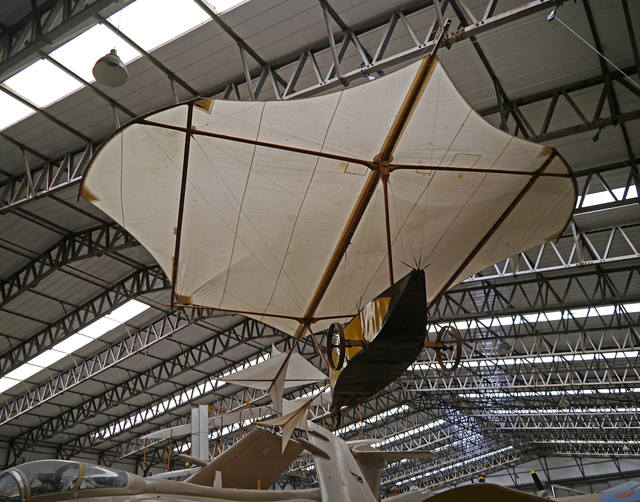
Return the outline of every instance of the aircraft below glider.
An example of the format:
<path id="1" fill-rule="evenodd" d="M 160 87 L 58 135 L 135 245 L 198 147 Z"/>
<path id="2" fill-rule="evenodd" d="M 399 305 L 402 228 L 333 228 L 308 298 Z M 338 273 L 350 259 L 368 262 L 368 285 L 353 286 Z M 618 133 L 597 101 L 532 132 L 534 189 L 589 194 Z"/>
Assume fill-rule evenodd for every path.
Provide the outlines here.
<path id="1" fill-rule="evenodd" d="M 358 502 L 377 502 L 379 495 L 381 469 L 385 467 L 387 459 L 434 457 L 430 452 L 383 452 L 364 445 L 349 448 L 346 443 L 326 430 L 309 422 L 307 439 L 300 437 L 290 440 L 282 451 L 282 436 L 258 427 L 208 463 L 196 462 L 202 467 L 185 482 L 148 478 L 106 467 L 65 460 L 42 460 L 14 466 L 0 474 L 0 502 L 55 502 L 71 500 L 75 502 L 120 502 L 161 500 L 165 502 L 216 502 L 239 501 L 249 502 L 294 500 L 298 502 L 334 502 L 340 500 Z M 319 483 L 318 488 L 295 490 L 267 490 L 304 449 L 313 454 Z M 411 501 L 422 500 L 428 495 L 416 492 Z M 389 500 L 408 500 L 400 496 Z"/>
<path id="2" fill-rule="evenodd" d="M 463 501 L 484 502 L 546 502 L 550 501 L 567 502 L 640 502 L 640 482 L 630 482 L 612 488 L 600 493 L 576 495 L 561 497 L 542 497 L 495 485 L 480 483 L 467 485 L 442 492 L 430 498 L 429 502 L 459 502 Z"/>

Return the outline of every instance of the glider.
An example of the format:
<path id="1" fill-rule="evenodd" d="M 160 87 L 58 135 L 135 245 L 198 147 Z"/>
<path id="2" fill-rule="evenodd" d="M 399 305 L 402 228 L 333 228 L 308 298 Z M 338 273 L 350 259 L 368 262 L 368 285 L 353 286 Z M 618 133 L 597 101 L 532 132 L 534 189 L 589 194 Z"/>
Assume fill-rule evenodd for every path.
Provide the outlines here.
<path id="1" fill-rule="evenodd" d="M 319 97 L 288 101 L 233 101 L 198 99 L 170 106 L 137 118 L 116 131 L 99 148 L 85 172 L 79 194 L 112 217 L 148 249 L 172 281 L 171 304 L 206 307 L 249 316 L 297 338 L 349 321 L 410 268 L 422 270 L 427 310 L 451 287 L 487 267 L 561 235 L 574 209 L 578 190 L 570 168 L 555 149 L 512 136 L 483 121 L 458 92 L 435 54 L 444 37 L 444 29 L 432 52 L 422 60 L 366 84 Z M 284 381 L 283 369 L 277 372 L 268 388 L 277 395 Z M 440 359 L 441 343 L 430 342 Z"/>
<path id="2" fill-rule="evenodd" d="M 576 184 L 569 166 L 553 148 L 519 139 L 488 124 L 464 101 L 434 54 L 400 70 L 360 86 L 317 97 L 288 101 L 232 101 L 201 99 L 171 106 L 137 118 L 117 130 L 100 146 L 85 173 L 79 194 L 116 220 L 148 249 L 172 281 L 172 301 L 247 315 L 295 336 L 328 328 L 332 321 L 349 319 L 394 281 L 394 273 L 417 263 L 426 267 L 427 301 L 431 306 L 447 289 L 486 267 L 561 235 L 575 207 Z"/>

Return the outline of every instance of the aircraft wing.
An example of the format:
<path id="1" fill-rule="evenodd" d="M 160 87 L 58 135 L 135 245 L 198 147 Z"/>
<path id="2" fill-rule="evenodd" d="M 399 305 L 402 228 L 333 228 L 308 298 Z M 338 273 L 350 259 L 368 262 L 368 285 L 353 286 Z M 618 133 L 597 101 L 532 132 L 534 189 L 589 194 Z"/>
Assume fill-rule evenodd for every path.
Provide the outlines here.
<path id="1" fill-rule="evenodd" d="M 256 491 L 225 489 L 219 489 L 215 496 L 206 498 L 207 502 L 235 502 L 239 501 L 246 502 L 264 502 L 267 500 L 270 502 L 282 501 L 295 502 L 319 502 L 318 489 L 279 491 L 269 490 L 267 496 L 264 495 L 266 491 Z M 185 497 L 175 496 L 177 497 L 162 495 L 162 502 L 185 502 Z M 139 502 L 157 502 L 157 498 L 140 498 L 135 499 Z M 122 500 L 113 496 L 113 502 L 124 502 L 130 498 Z"/>
<path id="2" fill-rule="evenodd" d="M 553 148 L 519 139 L 488 124 L 465 102 L 436 58 L 423 60 L 368 83 L 323 96 L 290 101 L 231 101 L 204 99 L 171 106 L 138 118 L 119 129 L 100 146 L 85 174 L 79 194 L 111 216 L 148 249 L 174 284 L 176 301 L 248 315 L 292 335 L 311 319 L 315 330 L 326 329 L 332 320 L 350 317 L 390 285 L 388 244 L 398 277 L 419 261 L 425 269 L 429 303 L 457 283 L 499 261 L 560 236 L 572 213 L 578 192 L 570 169 Z"/>
<path id="3" fill-rule="evenodd" d="M 542 498 L 519 491 L 500 486 L 482 483 L 477 483 L 463 486 L 440 493 L 429 498 L 429 502 L 467 502 L 469 501 L 478 502 L 548 502 L 548 499 Z"/>
<path id="4" fill-rule="evenodd" d="M 407 459 L 414 459 L 437 458 L 437 455 L 431 452 L 425 451 L 353 451 L 353 453 L 356 458 L 392 461 L 397 461 Z"/>

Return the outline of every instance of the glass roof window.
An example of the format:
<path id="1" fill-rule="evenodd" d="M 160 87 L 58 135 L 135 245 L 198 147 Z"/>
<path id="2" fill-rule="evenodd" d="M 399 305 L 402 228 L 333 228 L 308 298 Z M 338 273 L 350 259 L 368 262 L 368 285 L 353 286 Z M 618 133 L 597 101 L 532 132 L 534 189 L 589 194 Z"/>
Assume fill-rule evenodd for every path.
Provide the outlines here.
<path id="1" fill-rule="evenodd" d="M 118 27 L 127 36 L 146 51 L 150 51 L 211 20 L 210 16 L 192 0 L 137 0 L 109 18 L 110 23 Z"/>
<path id="2" fill-rule="evenodd" d="M 10 372 L 0 379 L 0 392 L 4 392 L 32 376 L 49 367 L 65 357 L 77 351 L 81 348 L 137 316 L 147 310 L 149 306 L 136 300 L 130 300 L 109 314 L 95 321 L 82 329 L 75 334 Z"/>
<path id="3" fill-rule="evenodd" d="M 0 114 L 0 131 L 14 124 L 35 113 L 32 109 L 5 93 L 0 91 L 0 110 L 3 110 Z"/>
<path id="4" fill-rule="evenodd" d="M 44 60 L 40 60 L 5 81 L 6 86 L 20 95 L 28 99 L 38 107 L 43 108 L 65 96 L 74 92 L 83 85 L 75 79 L 71 77 L 48 61 Z M 49 83 L 54 83 L 54 85 L 49 85 Z"/>
<path id="5" fill-rule="evenodd" d="M 144 50 L 151 51 L 211 20 L 209 14 L 192 0 L 137 0 L 110 17 L 109 21 Z M 92 71 L 95 62 L 115 48 L 122 61 L 126 64 L 140 57 L 141 53 L 104 25 L 98 24 L 61 46 L 50 54 L 53 59 L 90 84 L 95 82 Z M 40 60 L 5 81 L 3 85 L 40 108 L 44 108 L 83 88 L 80 82 L 47 60 Z M 35 113 L 32 109 L 7 94 L 0 92 L 0 132 Z M 213 12 L 220 14 L 241 4 L 243 0 L 222 0 L 208 3 Z"/>

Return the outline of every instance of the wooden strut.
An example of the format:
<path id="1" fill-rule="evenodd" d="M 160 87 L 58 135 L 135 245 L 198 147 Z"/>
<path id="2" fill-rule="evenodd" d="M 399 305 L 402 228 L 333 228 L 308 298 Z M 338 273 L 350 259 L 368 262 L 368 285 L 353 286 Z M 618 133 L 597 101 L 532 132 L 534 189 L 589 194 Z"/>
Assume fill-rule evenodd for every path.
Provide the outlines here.
<path id="1" fill-rule="evenodd" d="M 449 166 L 434 166 L 416 165 L 390 164 L 389 167 L 390 172 L 397 170 L 415 170 L 438 171 L 465 172 L 477 173 L 515 175 L 528 176 L 536 175 L 536 172 L 481 168 L 469 168 Z M 569 178 L 573 179 L 573 175 L 569 173 L 540 173 L 536 176 L 543 177 Z"/>
<path id="2" fill-rule="evenodd" d="M 330 316 L 313 317 L 312 319 L 306 321 L 300 317 L 266 313 L 254 311 L 246 311 L 220 308 L 189 304 L 175 303 L 172 308 L 174 307 L 179 308 L 187 308 L 201 310 L 209 310 L 241 315 L 270 317 L 293 320 L 303 324 L 307 322 L 313 323 L 318 321 L 327 320 L 332 320 L 345 319 L 353 317 L 353 314 L 341 314 Z M 167 306 L 171 306 L 171 304 L 167 304 Z"/>
<path id="3" fill-rule="evenodd" d="M 175 293 L 177 278 L 180 246 L 186 194 L 187 182 L 187 176 L 191 136 L 194 103 L 190 101 L 188 110 L 187 123 L 182 171 L 181 189 L 180 193 L 178 219 L 176 230 L 176 240 L 174 253 L 172 274 L 171 283 L 171 292 L 170 296 L 171 308 L 173 309 L 175 305 Z"/>
<path id="4" fill-rule="evenodd" d="M 532 175 L 530 179 L 520 192 L 485 235 L 463 262 L 460 266 L 436 295 L 432 301 L 427 304 L 427 311 L 435 304 L 475 257 L 515 208 L 528 192 L 535 182 L 539 179 L 542 174 L 555 158 L 559 154 L 554 150 L 553 152 L 540 168 Z"/>
<path id="5" fill-rule="evenodd" d="M 142 125 L 146 125 L 185 133 L 189 131 L 191 135 L 195 135 L 236 142 L 257 146 L 287 151 L 300 154 L 340 161 L 359 164 L 373 170 L 376 169 L 375 163 L 351 157 L 324 152 L 311 150 L 255 140 L 225 135 L 206 131 L 202 131 L 195 129 L 190 130 L 183 127 L 160 123 L 144 119 L 137 122 Z"/>
<path id="6" fill-rule="evenodd" d="M 435 54 L 442 43 L 451 21 L 447 20 L 436 42 L 430 55 L 423 60 L 415 76 L 408 93 L 392 125 L 380 152 L 373 161 L 377 164 L 375 170 L 370 173 L 350 216 L 318 286 L 308 306 L 304 319 L 308 322 L 314 315 L 336 271 L 361 220 L 382 175 L 380 165 L 391 162 L 392 155 L 404 129 L 414 110 L 435 66 Z M 295 336 L 300 336 L 304 331 L 304 326 L 300 325 L 296 331 Z"/>
<path id="7" fill-rule="evenodd" d="M 310 333 L 316 348 L 324 363 L 327 370 L 329 371 L 330 369 L 328 362 L 315 336 L 309 325 L 307 328 L 309 332 Z"/>
<path id="8" fill-rule="evenodd" d="M 386 237 L 390 283 L 391 287 L 394 283 L 393 263 L 392 252 L 392 247 L 390 231 L 389 203 L 388 198 L 388 185 L 389 169 L 388 164 L 381 164 L 383 187 L 385 217 L 386 233 Z"/>

